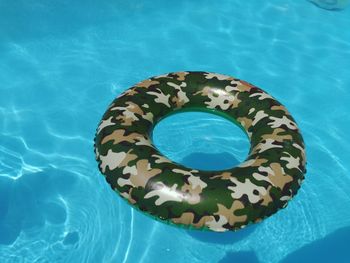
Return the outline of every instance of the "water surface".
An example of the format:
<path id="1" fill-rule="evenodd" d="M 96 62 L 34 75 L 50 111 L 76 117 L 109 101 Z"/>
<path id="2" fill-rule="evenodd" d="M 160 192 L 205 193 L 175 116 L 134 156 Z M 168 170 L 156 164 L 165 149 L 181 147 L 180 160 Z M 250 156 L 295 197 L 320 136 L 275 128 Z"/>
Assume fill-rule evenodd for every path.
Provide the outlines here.
<path id="1" fill-rule="evenodd" d="M 307 1 L 278 0 L 264 1 L 183 1 L 120 1 L 19 1 L 0 1 L 0 262 L 124 262 L 228 262 L 237 261 L 269 263 L 294 262 L 349 262 L 345 244 L 349 243 L 350 229 L 350 178 L 349 171 L 350 155 L 348 135 L 350 131 L 349 103 L 350 99 L 350 8 L 335 13 L 318 8 Z M 151 76 L 181 70 L 201 70 L 236 76 L 257 85 L 273 95 L 289 109 L 297 121 L 303 133 L 307 149 L 308 163 L 306 180 L 300 191 L 287 208 L 247 231 L 221 235 L 208 235 L 176 228 L 157 222 L 131 209 L 110 188 L 98 171 L 93 152 L 93 136 L 101 116 L 113 98 L 132 85 Z M 240 161 L 245 149 L 234 142 L 244 138 L 232 128 L 220 129 L 220 120 L 212 119 L 198 124 L 198 118 L 182 117 L 175 124 L 178 130 L 172 132 L 184 146 L 184 151 L 176 150 L 176 140 L 168 140 L 168 129 L 159 129 L 157 136 L 160 145 L 172 158 L 192 166 L 201 158 L 214 161 L 209 165 L 231 165 Z M 203 151 L 203 145 L 210 145 L 210 151 Z M 205 130 L 211 136 L 202 136 Z"/>

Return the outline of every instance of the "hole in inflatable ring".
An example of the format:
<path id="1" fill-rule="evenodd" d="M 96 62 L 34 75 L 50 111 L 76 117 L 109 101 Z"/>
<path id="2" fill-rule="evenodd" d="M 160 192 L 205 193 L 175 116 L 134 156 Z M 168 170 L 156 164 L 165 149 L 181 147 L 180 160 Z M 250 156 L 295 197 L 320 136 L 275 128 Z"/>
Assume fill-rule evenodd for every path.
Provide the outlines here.
<path id="1" fill-rule="evenodd" d="M 181 164 L 189 168 L 208 171 L 217 171 L 229 169 L 234 167 L 245 160 L 249 151 L 250 143 L 247 136 L 243 130 L 231 120 L 210 112 L 191 111 L 189 112 L 181 112 L 167 116 L 157 123 L 154 128 L 152 134 L 153 143 L 164 156 L 173 161 Z"/>

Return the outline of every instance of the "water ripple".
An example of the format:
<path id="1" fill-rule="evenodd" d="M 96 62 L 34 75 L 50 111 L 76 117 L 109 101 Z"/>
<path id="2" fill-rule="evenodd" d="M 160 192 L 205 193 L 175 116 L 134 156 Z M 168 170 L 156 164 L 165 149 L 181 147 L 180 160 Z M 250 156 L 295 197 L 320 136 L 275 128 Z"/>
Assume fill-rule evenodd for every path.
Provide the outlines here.
<path id="1" fill-rule="evenodd" d="M 349 85 L 350 52 L 349 9 L 339 12 L 329 12 L 315 7 L 306 1 L 205 1 L 200 5 L 194 1 L 178 1 L 170 7 L 167 1 L 106 1 L 82 4 L 64 0 L 50 4 L 40 1 L 0 2 L 0 165 L 0 262 L 118 262 L 122 260 L 126 262 L 217 262 L 241 257 L 265 263 L 278 262 L 289 254 L 329 235 L 339 229 L 350 225 L 350 212 L 344 208 L 350 205 L 349 185 L 350 153 L 346 135 L 350 133 L 348 104 L 350 100 Z M 133 210 L 112 191 L 97 170 L 92 149 L 94 132 L 104 110 L 116 95 L 137 82 L 150 76 L 180 70 L 205 70 L 237 76 L 265 89 L 286 105 L 296 119 L 304 135 L 309 162 L 306 180 L 299 193 L 287 208 L 260 224 L 248 235 L 234 242 L 215 242 L 193 237 L 186 232 L 157 222 Z M 186 129 L 173 129 L 160 132 L 159 137 L 168 138 L 168 132 L 183 139 L 179 144 L 182 148 L 177 151 L 172 143 L 164 141 L 163 150 L 170 158 L 179 159 L 197 151 L 206 151 L 212 154 L 227 152 L 244 159 L 245 141 L 237 134 L 225 134 L 226 126 L 216 119 L 207 118 L 204 123 L 185 119 L 183 126 L 193 125 L 193 133 L 186 133 Z M 212 128 L 212 136 L 201 132 Z M 221 131 L 215 130 L 215 126 L 222 127 Z M 201 144 L 194 142 L 199 136 Z"/>

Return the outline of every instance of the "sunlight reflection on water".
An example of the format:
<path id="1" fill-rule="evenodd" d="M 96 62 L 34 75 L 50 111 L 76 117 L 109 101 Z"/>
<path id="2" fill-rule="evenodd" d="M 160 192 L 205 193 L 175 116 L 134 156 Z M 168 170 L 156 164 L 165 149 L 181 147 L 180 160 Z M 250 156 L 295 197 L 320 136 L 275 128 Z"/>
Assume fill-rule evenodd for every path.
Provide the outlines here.
<path id="1" fill-rule="evenodd" d="M 313 256 L 319 248 L 326 249 L 329 242 L 340 245 L 348 239 L 335 230 L 343 228 L 346 234 L 350 221 L 350 197 L 348 192 L 350 153 L 346 135 L 350 133 L 349 101 L 350 69 L 350 7 L 340 12 L 330 12 L 316 7 L 305 1 L 206 1 L 199 5 L 194 1 L 178 1 L 174 4 L 162 1 L 104 1 L 97 3 L 25 1 L 0 3 L 0 231 L 0 262 L 140 262 L 215 262 L 242 259 L 265 263 Z M 308 173 L 300 192 L 287 208 L 261 223 L 245 235 L 229 233 L 236 237 L 231 244 L 228 238 L 216 243 L 216 237 L 189 232 L 157 222 L 133 210 L 112 191 L 98 171 L 93 152 L 93 135 L 106 106 L 122 91 L 141 80 L 151 76 L 180 70 L 203 70 L 237 76 L 266 90 L 287 106 L 301 127 L 307 147 L 308 159 Z M 177 160 L 194 164 L 197 159 L 189 154 L 203 154 L 203 145 L 198 140 L 200 129 L 211 129 L 215 134 L 215 120 L 199 125 L 194 123 L 190 128 L 174 131 L 181 134 L 186 151 L 174 151 L 165 129 L 157 135 L 165 152 Z M 228 165 L 234 164 L 243 154 L 243 148 L 235 148 L 233 136 L 222 131 L 218 137 L 212 138 L 211 153 L 226 154 Z M 334 256 L 344 257 L 344 251 L 331 246 Z M 223 151 L 222 145 L 232 142 L 233 151 Z M 177 121 L 193 121 L 185 117 Z"/>

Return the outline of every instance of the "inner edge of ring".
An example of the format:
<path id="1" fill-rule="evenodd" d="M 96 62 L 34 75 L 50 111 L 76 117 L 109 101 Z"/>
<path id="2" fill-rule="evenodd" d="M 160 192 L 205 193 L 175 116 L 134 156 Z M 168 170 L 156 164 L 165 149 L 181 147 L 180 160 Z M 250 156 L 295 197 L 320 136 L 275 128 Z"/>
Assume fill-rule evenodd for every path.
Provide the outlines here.
<path id="1" fill-rule="evenodd" d="M 153 123 L 148 132 L 148 135 L 152 145 L 156 148 L 158 152 L 162 154 L 164 157 L 164 155 L 153 142 L 153 133 L 155 126 L 159 123 L 164 119 L 173 115 L 186 112 L 201 112 L 210 113 L 224 118 L 228 120 L 232 123 L 239 127 L 244 133 L 246 136 L 249 142 L 249 143 L 251 147 L 251 138 L 249 138 L 248 134 L 245 128 L 234 118 L 228 114 L 222 111 L 220 111 L 216 109 L 212 109 L 200 107 L 187 107 L 189 108 L 176 109 L 163 116 L 159 118 Z M 228 171 L 236 167 L 236 166 L 233 167 L 229 169 L 219 170 L 201 170 L 201 172 L 206 173 L 216 172 L 221 171 Z M 247 156 L 241 163 L 249 159 L 250 155 L 250 149 Z M 178 163 L 176 163 L 182 166 L 183 166 L 182 164 Z M 186 166 L 184 167 L 186 167 L 190 169 L 193 169 Z"/>

